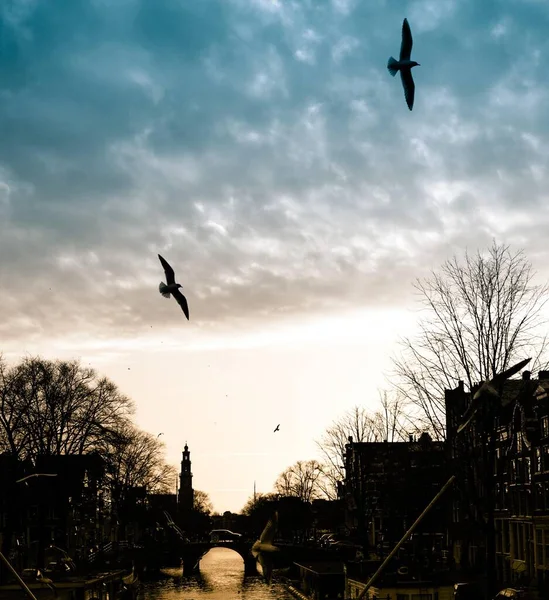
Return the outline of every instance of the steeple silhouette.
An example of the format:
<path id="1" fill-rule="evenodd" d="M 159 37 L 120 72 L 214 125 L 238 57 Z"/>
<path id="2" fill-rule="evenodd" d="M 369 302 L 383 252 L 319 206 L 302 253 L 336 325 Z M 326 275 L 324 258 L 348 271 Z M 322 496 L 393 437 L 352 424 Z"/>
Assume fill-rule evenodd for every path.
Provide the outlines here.
<path id="1" fill-rule="evenodd" d="M 192 478 L 190 454 L 187 443 L 186 441 L 182 455 L 181 468 L 179 483 L 178 508 L 181 515 L 185 514 L 191 511 L 193 507 L 194 493 L 192 486 Z"/>

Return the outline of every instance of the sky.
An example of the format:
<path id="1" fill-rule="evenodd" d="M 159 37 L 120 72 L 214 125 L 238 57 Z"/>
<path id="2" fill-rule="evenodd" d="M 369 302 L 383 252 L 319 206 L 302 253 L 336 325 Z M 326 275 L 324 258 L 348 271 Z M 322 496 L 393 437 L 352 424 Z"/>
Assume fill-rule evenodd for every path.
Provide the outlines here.
<path id="1" fill-rule="evenodd" d="M 549 122 L 547 73 L 549 5 L 541 0 L 390 0 L 154 0 L 58 0 L 3 0 L 0 7 L 0 350 L 11 364 L 28 355 L 80 360 L 113 380 L 137 405 L 137 425 L 155 434 L 163 431 L 167 461 L 178 468 L 185 441 L 191 450 L 194 488 L 208 492 L 217 511 L 239 511 L 253 491 L 270 492 L 278 474 L 296 461 L 319 458 L 316 442 L 332 421 L 357 404 L 375 409 L 390 372 L 399 337 L 415 333 L 419 306 L 412 284 L 454 255 L 488 247 L 493 240 L 523 249 L 543 282 L 549 277 L 547 254 Z M 399 54 L 403 18 L 408 17 L 414 41 L 416 97 L 412 113 L 406 106 L 400 80 L 387 72 L 387 59 Z M 190 306 L 189 323 L 174 300 L 161 297 L 157 285 L 165 278 L 156 254 L 161 253 L 174 268 Z"/>

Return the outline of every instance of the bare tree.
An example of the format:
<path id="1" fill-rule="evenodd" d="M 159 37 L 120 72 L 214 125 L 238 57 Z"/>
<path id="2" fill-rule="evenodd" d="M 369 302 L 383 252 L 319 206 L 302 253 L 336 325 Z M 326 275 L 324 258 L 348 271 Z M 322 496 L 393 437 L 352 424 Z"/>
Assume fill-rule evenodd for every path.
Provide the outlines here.
<path id="1" fill-rule="evenodd" d="M 325 475 L 321 464 L 315 460 L 299 461 L 281 473 L 274 484 L 274 488 L 277 493 L 283 496 L 295 496 L 306 502 L 309 502 L 324 495 L 319 483 Z"/>
<path id="2" fill-rule="evenodd" d="M 445 439 L 445 418 L 444 389 L 454 389 L 462 379 L 470 390 L 478 382 L 490 379 L 524 357 L 536 356 L 531 366 L 534 370 L 541 367 L 547 346 L 547 338 L 542 332 L 542 325 L 546 323 L 541 312 L 548 299 L 548 285 L 533 285 L 534 273 L 522 250 L 512 254 L 508 246 L 499 245 L 494 241 L 487 253 L 471 256 L 466 253 L 464 265 L 456 257 L 444 263 L 439 274 L 433 272 L 431 279 L 419 280 L 414 284 L 429 315 L 420 321 L 420 332 L 415 339 L 404 338 L 401 343 L 403 348 L 401 357 L 393 359 L 397 378 L 396 387 L 415 406 L 416 415 L 422 426 L 439 439 Z"/>
<path id="3" fill-rule="evenodd" d="M 275 503 L 277 499 L 277 495 L 273 493 L 258 493 L 250 497 L 249 497 L 241 512 L 242 515 L 251 516 L 255 512 L 261 507 L 267 505 L 271 506 Z"/>
<path id="4" fill-rule="evenodd" d="M 37 357 L 26 359 L 9 370 L 0 358 L 0 444 L 20 459 L 33 458 L 39 455 L 83 454 L 95 450 L 105 428 L 119 428 L 127 422 L 134 409 L 131 400 L 119 392 L 115 384 L 106 378 L 98 378 L 94 370 L 81 367 L 77 361 L 51 361 Z"/>
<path id="5" fill-rule="evenodd" d="M 416 433 L 416 425 L 407 418 L 405 403 L 401 395 L 397 394 L 390 395 L 386 392 L 380 392 L 381 408 L 373 413 L 362 407 L 356 406 L 347 412 L 327 429 L 320 440 L 316 442 L 323 459 L 322 469 L 324 477 L 320 484 L 323 488 L 324 495 L 331 500 L 337 498 L 338 482 L 345 480 L 345 451 L 350 437 L 356 442 L 405 441 L 409 433 Z"/>
<path id="6" fill-rule="evenodd" d="M 127 423 L 122 431 L 113 430 L 105 433 L 103 440 L 102 455 L 107 458 L 107 471 L 113 486 L 117 488 L 122 495 L 129 489 L 133 487 L 145 487 L 150 493 L 168 493 L 172 491 L 174 481 L 177 474 L 174 467 L 165 463 L 163 453 L 163 445 L 154 435 L 140 430 L 131 424 Z"/>
<path id="7" fill-rule="evenodd" d="M 206 515 L 209 516 L 213 513 L 213 505 L 208 494 L 206 492 L 198 490 L 194 490 L 193 497 L 193 509 Z"/>

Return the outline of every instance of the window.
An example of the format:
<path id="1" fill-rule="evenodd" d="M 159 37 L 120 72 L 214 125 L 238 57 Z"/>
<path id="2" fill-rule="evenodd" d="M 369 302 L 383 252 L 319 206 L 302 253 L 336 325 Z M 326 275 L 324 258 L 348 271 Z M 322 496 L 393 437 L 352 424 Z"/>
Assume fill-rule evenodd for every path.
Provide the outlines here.
<path id="1" fill-rule="evenodd" d="M 459 503 L 458 501 L 454 501 L 452 508 L 453 516 L 453 522 L 458 523 L 456 522 L 460 522 L 460 514 Z"/>
<path id="2" fill-rule="evenodd" d="M 535 510 L 544 510 L 544 488 L 543 483 L 536 483 L 534 487 L 534 502 Z"/>
<path id="3" fill-rule="evenodd" d="M 542 456 L 541 452 L 541 448 L 537 447 L 535 450 L 535 452 L 533 470 L 536 473 L 538 473 L 542 470 L 541 465 L 541 456 Z"/>
<path id="4" fill-rule="evenodd" d="M 549 436 L 549 416 L 545 415 L 547 416 L 542 417 L 541 422 L 541 436 L 544 438 Z"/>
<path id="5" fill-rule="evenodd" d="M 510 461 L 509 470 L 509 480 L 511 483 L 515 483 L 516 476 L 516 472 L 515 461 L 511 460 L 513 461 Z"/>
<path id="6" fill-rule="evenodd" d="M 531 460 L 529 457 L 525 457 L 524 460 L 524 483 L 530 483 L 531 481 Z"/>
<path id="7" fill-rule="evenodd" d="M 521 483 L 522 481 L 522 459 L 514 459 L 513 462 L 514 466 L 513 467 L 513 473 L 514 477 L 513 479 L 513 483 Z"/>
<path id="8" fill-rule="evenodd" d="M 500 441 L 504 441 L 508 439 L 508 434 L 507 427 L 503 426 L 505 427 L 500 427 L 497 431 L 497 439 Z"/>
<path id="9" fill-rule="evenodd" d="M 542 460 L 541 458 L 542 468 L 541 466 L 542 471 L 548 471 L 549 469 L 549 446 L 543 446 L 542 449 Z"/>
<path id="10" fill-rule="evenodd" d="M 502 549 L 505 554 L 509 554 L 510 552 L 510 542 L 508 526 L 508 522 L 507 521 L 502 523 L 502 542 L 503 544 Z"/>
<path id="11" fill-rule="evenodd" d="M 536 554 L 536 566 L 544 566 L 544 560 L 543 551 L 544 547 L 543 542 L 543 529 L 536 529 L 535 532 Z"/>
<path id="12" fill-rule="evenodd" d="M 515 532 L 516 532 L 514 553 L 517 560 L 525 560 L 525 534 L 524 527 L 523 523 L 519 524 L 517 522 Z"/>

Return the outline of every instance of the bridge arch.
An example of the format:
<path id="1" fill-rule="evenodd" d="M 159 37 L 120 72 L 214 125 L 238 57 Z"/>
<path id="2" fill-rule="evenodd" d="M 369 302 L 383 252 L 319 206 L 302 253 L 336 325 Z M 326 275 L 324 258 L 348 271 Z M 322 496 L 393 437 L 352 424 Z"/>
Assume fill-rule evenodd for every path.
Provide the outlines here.
<path id="1" fill-rule="evenodd" d="M 229 549 L 240 555 L 244 563 L 244 572 L 245 576 L 253 575 L 257 574 L 257 566 L 255 558 L 251 554 L 252 543 L 244 542 L 200 542 L 184 544 L 181 548 L 183 564 L 183 574 L 188 576 L 199 571 L 201 559 L 213 548 L 220 547 Z"/>

